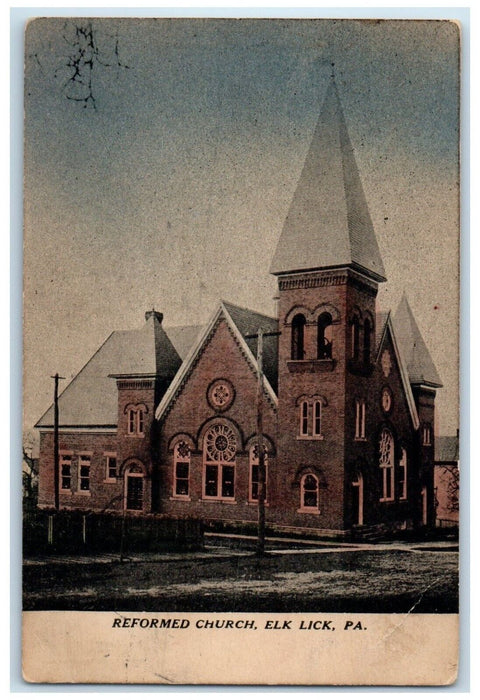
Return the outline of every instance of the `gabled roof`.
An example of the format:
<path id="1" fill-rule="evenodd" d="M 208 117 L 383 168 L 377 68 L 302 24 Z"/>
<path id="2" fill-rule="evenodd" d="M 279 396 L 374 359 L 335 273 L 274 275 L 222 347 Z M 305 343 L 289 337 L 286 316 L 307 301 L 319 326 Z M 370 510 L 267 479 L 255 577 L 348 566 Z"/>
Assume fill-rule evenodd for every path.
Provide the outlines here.
<path id="1" fill-rule="evenodd" d="M 257 349 L 257 340 L 254 338 L 246 338 L 246 336 L 256 334 L 259 328 L 264 332 L 278 332 L 278 319 L 223 301 L 225 308 L 246 342 L 253 355 L 256 357 Z M 265 336 L 263 339 L 263 370 L 272 388 L 276 393 L 278 386 L 278 336 Z"/>
<path id="2" fill-rule="evenodd" d="M 264 331 L 267 325 L 269 330 L 275 330 L 278 326 L 277 320 L 250 310 L 221 301 L 214 313 L 185 358 L 183 363 L 162 399 L 156 411 L 156 419 L 160 420 L 164 418 L 176 397 L 180 392 L 195 366 L 197 359 L 210 339 L 212 334 L 220 321 L 224 319 L 240 348 L 253 373 L 257 372 L 258 365 L 255 357 L 244 335 L 255 333 L 260 326 Z M 264 390 L 266 397 L 273 407 L 277 407 L 277 397 L 265 372 L 263 379 Z M 242 329 L 242 333 L 235 322 L 234 317 Z"/>
<path id="3" fill-rule="evenodd" d="M 417 410 L 408 374 L 408 370 L 398 343 L 396 337 L 390 312 L 388 313 L 384 324 L 380 341 L 377 350 L 377 354 L 376 361 L 379 362 L 381 352 L 388 334 L 390 335 L 391 340 L 399 369 L 403 387 L 413 426 L 416 431 L 419 428 L 420 424 Z"/>
<path id="4" fill-rule="evenodd" d="M 288 214 L 280 237 L 270 270 L 272 274 L 351 265 L 371 275 L 378 281 L 385 281 L 385 273 L 376 238 L 359 175 L 335 83 L 333 78 L 328 87 L 324 103 Z"/>
<path id="5" fill-rule="evenodd" d="M 116 383 L 112 377 L 153 377 L 172 378 L 181 364 L 181 359 L 162 327 L 154 312 L 140 330 L 114 331 L 59 396 L 59 426 L 115 426 L 117 422 L 118 404 Z M 36 427 L 52 427 L 54 419 L 52 405 L 38 422 Z"/>
<path id="6" fill-rule="evenodd" d="M 413 315 L 405 294 L 404 293 L 394 318 L 394 322 L 395 334 L 405 362 L 407 367 L 409 377 L 411 384 L 420 384 L 433 387 L 441 387 L 442 383 L 426 345 Z"/>

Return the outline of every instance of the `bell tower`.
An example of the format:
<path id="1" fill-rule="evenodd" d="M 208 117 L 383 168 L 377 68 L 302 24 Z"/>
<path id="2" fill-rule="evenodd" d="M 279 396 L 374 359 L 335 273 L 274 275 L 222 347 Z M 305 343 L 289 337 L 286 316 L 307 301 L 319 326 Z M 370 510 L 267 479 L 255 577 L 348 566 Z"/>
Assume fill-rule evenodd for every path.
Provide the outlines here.
<path id="1" fill-rule="evenodd" d="M 320 116 L 274 256 L 270 272 L 278 277 L 279 315 L 278 457 L 279 484 L 291 509 L 296 512 L 298 525 L 341 532 L 347 528 L 345 521 L 345 499 L 346 481 L 352 477 L 344 473 L 350 435 L 356 428 L 355 396 L 365 396 L 371 372 L 375 333 L 375 301 L 379 283 L 385 280 L 385 273 L 346 126 L 335 81 L 332 75 L 329 83 Z"/>

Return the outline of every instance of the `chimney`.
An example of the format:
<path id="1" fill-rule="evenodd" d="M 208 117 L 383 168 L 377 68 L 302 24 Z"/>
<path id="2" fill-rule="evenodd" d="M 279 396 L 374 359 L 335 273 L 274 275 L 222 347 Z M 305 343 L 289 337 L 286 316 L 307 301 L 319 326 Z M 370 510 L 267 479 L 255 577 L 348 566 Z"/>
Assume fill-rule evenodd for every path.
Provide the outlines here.
<path id="1" fill-rule="evenodd" d="M 157 320 L 161 325 L 163 318 L 163 313 L 156 311 L 152 306 L 152 310 L 145 313 L 145 321 L 148 321 L 153 315 Z"/>

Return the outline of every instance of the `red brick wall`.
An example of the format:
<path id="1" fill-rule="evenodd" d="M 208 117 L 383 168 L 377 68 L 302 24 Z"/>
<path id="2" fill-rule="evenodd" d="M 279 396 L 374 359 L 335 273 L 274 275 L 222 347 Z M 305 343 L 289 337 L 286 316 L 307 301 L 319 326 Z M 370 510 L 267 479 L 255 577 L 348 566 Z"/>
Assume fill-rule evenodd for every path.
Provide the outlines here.
<path id="1" fill-rule="evenodd" d="M 344 530 L 343 507 L 344 478 L 343 473 L 345 402 L 346 340 L 345 320 L 347 313 L 347 285 L 345 276 L 343 283 L 317 287 L 281 289 L 279 305 L 280 338 L 279 351 L 278 473 L 282 475 L 284 508 L 278 519 L 286 519 L 293 525 Z M 332 326 L 332 353 L 334 361 L 333 369 L 327 367 L 326 371 L 291 371 L 291 328 L 290 321 L 296 306 L 312 312 L 322 303 L 331 304 L 337 309 L 341 321 Z M 299 513 L 300 501 L 300 490 L 298 471 L 304 465 L 317 467 L 325 477 L 326 489 L 321 489 L 322 512 L 318 514 Z M 297 400 L 303 395 L 322 395 L 328 403 L 322 410 L 322 440 L 299 439 L 300 411 Z M 317 314 L 307 321 L 305 331 L 305 361 L 317 358 Z M 301 370 L 301 363 L 296 368 Z"/>
<path id="2" fill-rule="evenodd" d="M 351 485 L 357 471 L 361 471 L 364 481 L 364 525 L 382 523 L 399 524 L 405 522 L 411 524 L 417 517 L 419 487 L 418 482 L 419 465 L 417 440 L 419 435 L 414 429 L 391 339 L 389 333 L 382 347 L 381 354 L 387 349 L 391 359 L 391 368 L 387 378 L 385 377 L 380 359 L 369 378 L 364 378 L 351 375 L 348 380 L 350 401 L 347 406 L 346 434 L 348 437 L 345 456 L 346 470 L 346 519 L 349 524 L 355 523 L 355 515 L 352 511 L 352 489 Z M 383 427 L 388 428 L 394 436 L 395 472 L 394 501 L 380 501 L 383 494 L 383 475 L 379 465 L 379 437 Z M 355 441 L 355 397 L 366 399 L 366 441 Z M 401 446 L 407 450 L 408 470 L 407 499 L 402 501 L 400 484 L 401 472 L 398 463 L 401 457 Z M 393 398 L 391 410 L 387 413 L 383 411 L 381 402 L 382 390 L 385 386 L 391 390 Z"/>
<path id="3" fill-rule="evenodd" d="M 59 491 L 59 502 L 60 508 L 74 508 L 96 510 L 107 508 L 112 510 L 121 509 L 122 486 L 121 479 L 114 483 L 106 483 L 106 463 L 105 452 L 116 453 L 117 435 L 113 433 L 97 433 L 59 432 L 59 453 L 67 452 L 72 454 L 71 480 L 71 493 Z M 42 432 L 40 439 L 39 507 L 54 507 L 54 457 L 53 432 Z M 78 462 L 80 454 L 91 454 L 90 481 L 90 494 L 79 492 Z"/>
<path id="4" fill-rule="evenodd" d="M 190 376 L 174 402 L 173 406 L 160 427 L 159 493 L 161 511 L 169 514 L 198 516 L 207 519 L 224 518 L 256 521 L 257 506 L 248 503 L 249 477 L 249 457 L 248 448 L 256 432 L 256 401 L 257 383 L 256 376 L 224 320 L 221 320 L 198 360 Z M 202 428 L 215 419 L 224 420 L 238 431 L 238 439 L 235 469 L 235 503 L 202 499 L 203 460 L 203 449 L 201 436 Z M 180 433 L 189 435 L 194 445 L 190 465 L 190 501 L 183 501 L 173 497 L 173 462 L 172 439 Z M 235 390 L 235 400 L 225 412 L 215 411 L 208 402 L 207 393 L 210 383 L 217 378 L 225 379 L 232 383 Z M 276 429 L 276 414 L 268 399 L 264 396 L 264 432 L 275 445 Z M 272 507 L 278 500 L 275 455 L 269 454 L 268 500 Z"/>
<path id="5" fill-rule="evenodd" d="M 154 422 L 154 382 L 143 380 L 135 383 L 135 388 L 130 384 L 119 382 L 118 401 L 118 431 L 114 433 L 102 433 L 93 429 L 89 432 L 72 431 L 59 433 L 59 452 L 65 451 L 72 454 L 71 479 L 71 493 L 60 490 L 59 497 L 60 508 L 99 510 L 122 510 L 124 495 L 124 474 L 132 464 L 140 462 L 144 469 L 143 512 L 147 513 L 152 511 L 152 444 L 154 440 L 152 433 Z M 39 502 L 40 507 L 54 507 L 54 467 L 53 432 L 41 432 L 40 457 Z M 144 436 L 128 435 L 127 425 L 128 417 L 124 409 L 129 404 L 144 404 L 147 409 L 144 413 Z M 81 454 L 90 454 L 90 491 L 82 493 L 79 488 L 79 458 Z M 116 454 L 118 475 L 115 482 L 108 481 L 106 477 L 106 452 Z"/>
<path id="6" fill-rule="evenodd" d="M 419 450 L 421 457 L 420 473 L 419 476 L 421 486 L 426 488 L 427 496 L 427 524 L 431 526 L 435 524 L 436 515 L 435 510 L 434 475 L 435 420 L 435 390 L 427 388 L 416 387 L 414 390 L 414 396 L 420 422 L 420 426 L 418 438 Z M 427 425 L 430 431 L 430 444 L 424 444 L 423 431 Z"/>

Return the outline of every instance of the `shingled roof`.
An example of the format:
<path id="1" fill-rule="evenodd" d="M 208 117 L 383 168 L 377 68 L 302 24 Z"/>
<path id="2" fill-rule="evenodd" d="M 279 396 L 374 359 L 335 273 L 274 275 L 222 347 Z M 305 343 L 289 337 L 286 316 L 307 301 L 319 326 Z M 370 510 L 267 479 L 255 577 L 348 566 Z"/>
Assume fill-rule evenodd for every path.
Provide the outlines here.
<path id="1" fill-rule="evenodd" d="M 253 355 L 256 357 L 257 353 L 257 338 L 246 338 L 247 335 L 255 335 L 260 328 L 265 333 L 278 331 L 278 319 L 223 301 L 223 303 L 234 323 L 244 338 Z M 263 338 L 263 371 L 276 394 L 278 387 L 278 336 L 267 336 Z"/>
<path id="2" fill-rule="evenodd" d="M 395 334 L 403 359 L 406 364 L 410 382 L 414 384 L 421 384 L 434 387 L 441 387 L 442 383 L 415 319 L 405 294 L 403 294 L 401 301 L 393 319 Z"/>
<path id="3" fill-rule="evenodd" d="M 359 175 L 335 83 L 333 78 L 328 87 L 324 103 L 272 263 L 270 273 L 275 274 L 349 265 L 368 272 L 378 281 L 385 281 L 385 273 L 376 238 Z"/>
<path id="4" fill-rule="evenodd" d="M 173 378 L 181 363 L 181 358 L 161 325 L 161 315 L 156 312 L 148 312 L 146 322 L 140 330 L 116 331 L 111 334 L 65 389 L 59 397 L 59 425 L 64 426 L 78 427 L 82 426 L 113 427 L 117 425 L 117 389 L 114 377 L 152 377 Z M 53 426 L 53 407 L 52 405 L 35 426 L 39 428 Z"/>
<path id="5" fill-rule="evenodd" d="M 162 328 L 162 315 L 153 311 L 146 314 L 146 322 L 142 328 L 128 331 L 114 331 L 59 396 L 59 425 L 65 427 L 93 427 L 114 428 L 117 424 L 118 403 L 115 377 L 160 377 L 172 380 L 205 327 L 201 325 L 182 326 Z M 278 320 L 254 311 L 225 302 L 223 303 L 242 337 L 255 333 L 260 326 L 264 331 L 277 330 Z M 275 392 L 277 384 L 278 338 L 269 336 L 264 342 L 264 372 Z M 36 424 L 37 428 L 53 428 L 53 407 L 52 405 Z M 256 340 L 247 338 L 246 342 L 254 355 L 256 354 Z"/>

